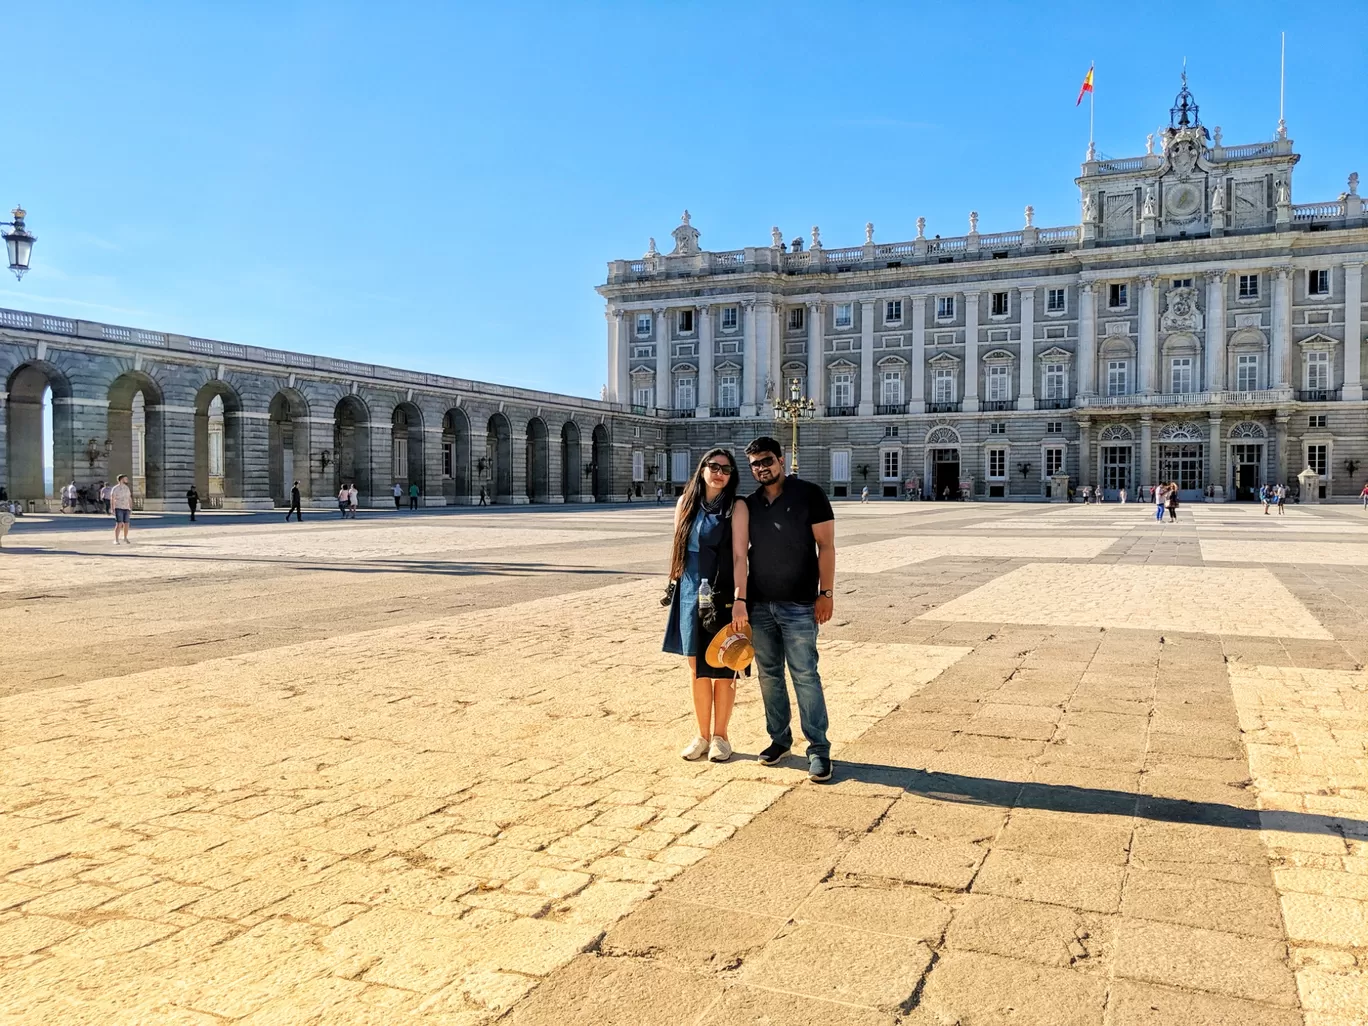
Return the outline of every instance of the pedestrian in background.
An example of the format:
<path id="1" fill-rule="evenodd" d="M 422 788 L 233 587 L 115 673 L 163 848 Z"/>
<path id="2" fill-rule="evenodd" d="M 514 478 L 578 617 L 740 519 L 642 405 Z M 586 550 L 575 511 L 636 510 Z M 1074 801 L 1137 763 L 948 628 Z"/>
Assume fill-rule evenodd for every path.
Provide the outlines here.
<path id="1" fill-rule="evenodd" d="M 348 490 L 348 504 L 351 519 L 355 519 L 359 503 L 359 493 L 353 481 Z"/>
<path id="2" fill-rule="evenodd" d="M 412 483 L 409 487 L 409 510 L 417 510 L 419 507 L 419 500 L 420 490 L 417 483 Z"/>
<path id="3" fill-rule="evenodd" d="M 340 514 L 343 519 L 347 518 L 350 501 L 350 485 L 344 482 L 339 490 L 337 497 L 338 508 Z"/>
<path id="4" fill-rule="evenodd" d="M 481 485 L 480 489 L 478 506 L 487 506 L 487 493 L 486 486 Z"/>
<path id="5" fill-rule="evenodd" d="M 1152 499 L 1155 504 L 1155 518 L 1157 522 L 1163 522 L 1167 496 L 1167 486 L 1162 484 L 1152 488 Z"/>
<path id="6" fill-rule="evenodd" d="M 1261 503 L 1264 515 L 1269 515 L 1270 493 L 1270 485 L 1264 484 L 1259 487 L 1258 498 Z"/>
<path id="7" fill-rule="evenodd" d="M 1170 522 L 1176 522 L 1179 503 L 1179 489 L 1176 482 L 1170 482 L 1167 487 L 1166 503 Z"/>
<path id="8" fill-rule="evenodd" d="M 192 483 L 186 494 L 186 500 L 190 515 L 190 521 L 195 523 L 197 510 L 200 503 L 200 498 L 196 487 Z"/>
<path id="9" fill-rule="evenodd" d="M 1287 487 L 1281 483 L 1276 486 L 1275 493 L 1275 500 L 1279 516 L 1284 515 L 1287 493 Z"/>
<path id="10" fill-rule="evenodd" d="M 293 513 L 298 522 L 302 522 L 301 494 L 298 480 L 293 482 L 291 491 L 290 506 L 285 519 L 287 523 Z"/>
<path id="11" fill-rule="evenodd" d="M 114 542 L 117 546 L 121 536 L 126 544 L 131 544 L 128 534 L 132 508 L 132 494 L 127 475 L 119 475 L 115 485 L 111 490 L 110 500 L 115 520 L 115 529 Z"/>
<path id="12" fill-rule="evenodd" d="M 862 488 L 861 497 L 861 503 L 868 503 L 869 491 L 867 484 Z"/>
<path id="13" fill-rule="evenodd" d="M 395 481 L 392 491 L 395 509 L 400 511 L 402 504 L 403 490 L 401 484 Z"/>

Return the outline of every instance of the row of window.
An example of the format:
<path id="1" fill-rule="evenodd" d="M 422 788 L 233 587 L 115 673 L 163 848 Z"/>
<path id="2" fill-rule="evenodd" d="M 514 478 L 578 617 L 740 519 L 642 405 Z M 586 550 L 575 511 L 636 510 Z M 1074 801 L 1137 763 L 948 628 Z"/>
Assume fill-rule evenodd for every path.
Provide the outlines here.
<path id="1" fill-rule="evenodd" d="M 678 334 L 685 335 L 693 333 L 695 329 L 695 312 L 691 307 L 675 311 L 675 327 Z M 739 310 L 735 305 L 721 308 L 720 315 L 720 325 L 723 332 L 734 331 L 739 327 Z M 647 337 L 651 335 L 653 323 L 653 315 L 648 312 L 638 312 L 636 316 L 635 332 L 638 337 Z"/>

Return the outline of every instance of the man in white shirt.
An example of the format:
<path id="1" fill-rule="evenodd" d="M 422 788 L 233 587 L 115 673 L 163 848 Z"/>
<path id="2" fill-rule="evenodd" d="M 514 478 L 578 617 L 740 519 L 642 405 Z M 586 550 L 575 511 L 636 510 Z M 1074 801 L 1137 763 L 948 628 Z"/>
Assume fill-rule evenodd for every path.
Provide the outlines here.
<path id="1" fill-rule="evenodd" d="M 110 500 L 115 520 L 115 535 L 114 544 L 118 544 L 122 531 L 122 537 L 125 543 L 131 544 L 128 534 L 132 507 L 132 496 L 127 475 L 119 475 L 116 483 L 110 491 Z"/>
<path id="2" fill-rule="evenodd" d="M 401 484 L 397 482 L 393 485 L 393 497 L 396 510 L 400 510 L 403 498 L 403 490 Z"/>

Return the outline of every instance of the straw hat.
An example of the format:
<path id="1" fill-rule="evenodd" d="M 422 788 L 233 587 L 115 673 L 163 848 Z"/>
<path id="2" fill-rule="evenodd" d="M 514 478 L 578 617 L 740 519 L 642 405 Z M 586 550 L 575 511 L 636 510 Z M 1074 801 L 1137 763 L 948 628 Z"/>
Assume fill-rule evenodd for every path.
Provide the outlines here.
<path id="1" fill-rule="evenodd" d="M 752 634 L 750 623 L 746 623 L 738 630 L 734 623 L 729 621 L 717 633 L 710 642 L 706 651 L 706 661 L 712 666 L 719 668 L 729 668 L 739 673 L 752 662 L 754 654 L 751 638 Z"/>

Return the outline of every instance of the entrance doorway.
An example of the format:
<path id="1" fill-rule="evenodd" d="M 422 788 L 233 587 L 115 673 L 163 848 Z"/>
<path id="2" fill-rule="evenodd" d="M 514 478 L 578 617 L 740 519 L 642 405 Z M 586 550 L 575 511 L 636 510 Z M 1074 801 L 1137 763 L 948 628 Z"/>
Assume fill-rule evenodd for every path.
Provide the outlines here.
<path id="1" fill-rule="evenodd" d="M 1203 465 L 1202 446 L 1199 442 L 1178 444 L 1160 444 L 1159 449 L 1159 482 L 1178 482 L 1180 502 L 1195 501 L 1202 497 L 1202 473 Z"/>
<path id="2" fill-rule="evenodd" d="M 1124 446 L 1105 446 L 1101 448 L 1101 484 L 1105 497 L 1110 500 L 1119 499 L 1120 489 L 1126 489 L 1131 496 L 1135 495 L 1132 480 L 1133 450 L 1131 445 Z"/>
<path id="3" fill-rule="evenodd" d="M 1234 497 L 1236 501 L 1255 501 L 1262 483 L 1263 445 L 1247 443 L 1233 445 L 1231 449 L 1231 470 L 1234 488 Z"/>
<path id="4" fill-rule="evenodd" d="M 959 499 L 960 464 L 958 448 L 932 449 L 931 459 L 932 499 L 939 500 L 946 498 Z"/>

